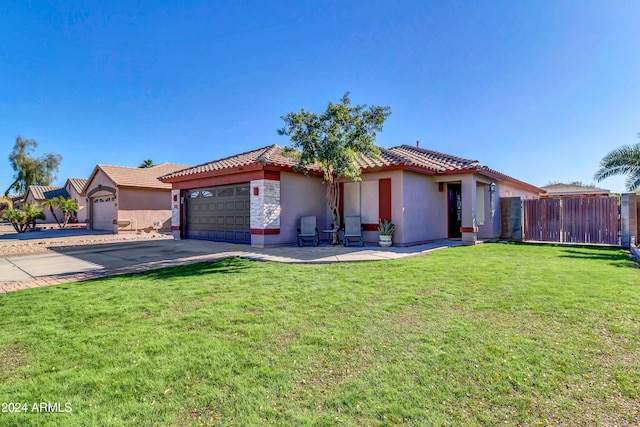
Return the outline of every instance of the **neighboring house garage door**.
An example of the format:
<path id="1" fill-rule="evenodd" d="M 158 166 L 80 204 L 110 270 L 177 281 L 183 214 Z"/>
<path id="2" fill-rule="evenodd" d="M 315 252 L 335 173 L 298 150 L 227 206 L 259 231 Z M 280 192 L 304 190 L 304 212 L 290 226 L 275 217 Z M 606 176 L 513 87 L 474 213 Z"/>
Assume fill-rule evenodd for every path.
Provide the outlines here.
<path id="1" fill-rule="evenodd" d="M 187 219 L 186 238 L 242 243 L 250 243 L 251 239 L 250 232 L 250 185 L 247 183 L 239 185 L 194 189 L 187 192 L 187 206 L 186 215 Z"/>
<path id="2" fill-rule="evenodd" d="M 116 218 L 115 213 L 115 197 L 96 197 L 91 199 L 92 207 L 92 228 L 96 230 L 108 230 L 113 231 L 114 229 L 113 220 Z"/>

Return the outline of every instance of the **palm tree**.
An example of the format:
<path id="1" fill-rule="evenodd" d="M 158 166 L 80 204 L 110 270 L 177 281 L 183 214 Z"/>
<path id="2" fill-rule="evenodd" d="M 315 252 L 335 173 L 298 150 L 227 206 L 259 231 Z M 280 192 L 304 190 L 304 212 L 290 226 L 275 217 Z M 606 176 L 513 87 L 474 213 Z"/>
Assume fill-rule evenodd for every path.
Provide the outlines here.
<path id="1" fill-rule="evenodd" d="M 2 213 L 2 217 L 10 221 L 15 230 L 19 233 L 25 232 L 28 228 L 34 228 L 37 219 L 44 219 L 43 209 L 33 204 L 25 204 L 22 210 L 16 209 L 7 209 Z"/>
<path id="2" fill-rule="evenodd" d="M 138 167 L 139 168 L 149 168 L 155 166 L 153 160 L 149 159 L 145 159 Z"/>
<path id="3" fill-rule="evenodd" d="M 25 214 L 26 228 L 35 228 L 37 219 L 44 220 L 45 216 L 42 208 L 34 204 L 28 204 L 28 203 L 23 206 L 22 210 Z"/>
<path id="4" fill-rule="evenodd" d="M 62 228 L 66 227 L 71 217 L 72 213 L 78 211 L 78 203 L 74 200 L 70 198 L 59 198 L 58 207 L 62 210 L 63 214 L 63 221 Z"/>
<path id="5" fill-rule="evenodd" d="M 617 148 L 606 155 L 600 162 L 600 168 L 593 177 L 598 182 L 615 175 L 628 175 L 625 184 L 628 191 L 636 191 L 640 190 L 640 143 L 633 145 L 627 145 Z M 637 136 L 640 137 L 640 132 Z"/>
<path id="6" fill-rule="evenodd" d="M 41 207 L 44 208 L 48 208 L 56 221 L 59 227 L 61 227 L 61 224 L 54 210 L 54 209 L 59 207 L 59 198 L 57 197 L 53 197 L 55 198 L 48 199 L 41 203 Z"/>
<path id="7" fill-rule="evenodd" d="M 16 209 L 7 209 L 2 212 L 2 217 L 10 222 L 16 231 L 16 232 L 21 233 L 25 231 L 26 225 L 26 217 L 23 211 Z"/>

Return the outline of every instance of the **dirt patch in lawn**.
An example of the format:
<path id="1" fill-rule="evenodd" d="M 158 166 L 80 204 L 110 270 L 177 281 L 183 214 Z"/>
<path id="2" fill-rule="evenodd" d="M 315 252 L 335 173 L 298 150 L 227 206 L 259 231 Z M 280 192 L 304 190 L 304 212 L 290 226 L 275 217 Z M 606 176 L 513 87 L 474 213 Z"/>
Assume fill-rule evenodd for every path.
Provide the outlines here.
<path id="1" fill-rule="evenodd" d="M 17 369 L 25 364 L 28 357 L 28 351 L 20 345 L 14 344 L 4 347 L 0 347 L 0 365 L 0 382 L 12 377 Z"/>

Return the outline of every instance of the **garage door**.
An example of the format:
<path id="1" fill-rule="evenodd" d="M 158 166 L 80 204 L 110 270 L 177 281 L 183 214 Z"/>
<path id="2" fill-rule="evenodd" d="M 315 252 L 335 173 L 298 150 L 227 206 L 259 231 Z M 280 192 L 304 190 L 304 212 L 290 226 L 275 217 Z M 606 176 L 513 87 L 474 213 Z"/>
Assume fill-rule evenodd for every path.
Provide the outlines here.
<path id="1" fill-rule="evenodd" d="M 251 239 L 250 232 L 250 184 L 246 183 L 241 185 L 225 186 L 188 190 L 186 216 L 187 220 L 186 233 L 187 238 L 242 243 L 250 243 Z"/>
<path id="2" fill-rule="evenodd" d="M 113 231 L 114 229 L 113 221 L 115 218 L 115 197 L 96 197 L 91 199 L 92 207 L 92 228 L 96 230 L 106 230 Z"/>

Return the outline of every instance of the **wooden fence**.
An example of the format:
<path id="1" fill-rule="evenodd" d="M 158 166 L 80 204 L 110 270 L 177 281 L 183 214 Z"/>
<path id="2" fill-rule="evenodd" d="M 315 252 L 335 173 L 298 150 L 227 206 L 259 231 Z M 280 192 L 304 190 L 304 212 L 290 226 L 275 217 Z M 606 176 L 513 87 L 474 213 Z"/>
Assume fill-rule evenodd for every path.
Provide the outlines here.
<path id="1" fill-rule="evenodd" d="M 616 197 L 582 197 L 580 198 L 568 198 L 524 200 L 523 207 L 523 239 L 532 241 L 603 244 L 614 245 L 620 245 L 620 199 Z"/>

